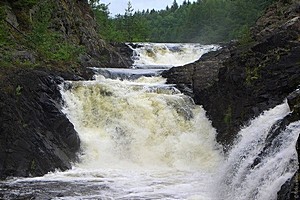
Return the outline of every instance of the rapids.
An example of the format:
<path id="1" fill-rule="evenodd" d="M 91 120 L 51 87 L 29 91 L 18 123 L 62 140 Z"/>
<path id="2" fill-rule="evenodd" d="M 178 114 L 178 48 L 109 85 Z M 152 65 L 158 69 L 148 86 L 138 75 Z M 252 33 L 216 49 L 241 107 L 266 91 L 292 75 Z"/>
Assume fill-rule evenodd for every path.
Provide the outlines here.
<path id="1" fill-rule="evenodd" d="M 295 148 L 295 143 L 299 135 L 300 123 L 296 122 L 291 124 L 275 138 L 271 145 L 271 149 L 264 153 L 259 163 L 253 164 L 264 148 L 268 135 L 272 133 L 274 126 L 290 112 L 286 102 L 262 114 L 241 130 L 234 145 L 230 151 L 224 154 L 220 146 L 215 139 L 217 133 L 206 116 L 205 111 L 201 106 L 195 105 L 191 98 L 182 94 L 172 85 L 165 84 L 165 79 L 159 76 L 160 71 L 170 67 L 192 62 L 204 53 L 219 48 L 213 45 L 203 46 L 196 44 L 144 44 L 139 44 L 134 56 L 135 62 L 133 69 L 94 69 L 96 74 L 94 80 L 88 81 L 65 81 L 61 87 L 61 93 L 64 101 L 63 111 L 73 124 L 81 140 L 81 151 L 79 155 L 80 161 L 73 164 L 73 169 L 63 172 L 51 172 L 43 177 L 25 178 L 15 178 L 0 182 L 0 197 L 4 199 L 64 199 L 68 200 L 79 199 L 171 199 L 216 200 L 271 200 L 276 199 L 276 193 L 284 182 L 290 178 L 297 169 L 298 163 Z"/>
<path id="2" fill-rule="evenodd" d="M 189 43 L 180 44 L 172 43 L 141 43 L 135 45 L 139 48 L 133 49 L 134 53 L 133 57 L 134 63 L 133 68 L 149 68 L 149 66 L 152 68 L 169 68 L 175 66 L 180 66 L 197 61 L 202 55 L 210 51 L 214 51 L 220 48 L 219 46 L 215 45 L 204 45 Z"/>

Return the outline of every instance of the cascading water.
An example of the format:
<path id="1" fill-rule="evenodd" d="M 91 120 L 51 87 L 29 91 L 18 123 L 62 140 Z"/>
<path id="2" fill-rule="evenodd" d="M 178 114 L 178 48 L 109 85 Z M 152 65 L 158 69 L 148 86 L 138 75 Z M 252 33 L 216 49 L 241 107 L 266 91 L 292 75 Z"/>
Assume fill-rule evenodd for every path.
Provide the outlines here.
<path id="1" fill-rule="evenodd" d="M 149 68 L 150 65 L 153 68 L 169 68 L 175 66 L 181 66 L 190 63 L 194 62 L 200 58 L 204 54 L 208 52 L 217 50 L 220 46 L 212 45 L 204 45 L 189 43 L 182 44 L 162 43 L 143 43 L 135 45 L 139 47 L 134 50 L 134 56 L 133 54 L 134 66 L 136 68 Z"/>
<path id="2" fill-rule="evenodd" d="M 127 165 L 134 167 L 152 168 L 159 167 L 173 167 L 179 169 L 184 169 L 204 167 L 214 165 L 219 158 L 218 152 L 214 150 L 214 141 L 215 133 L 205 115 L 203 109 L 194 105 L 191 99 L 181 94 L 176 89 L 159 82 L 161 78 L 141 78 L 135 81 L 124 81 L 105 79 L 100 76 L 95 81 L 87 82 L 77 82 L 71 83 L 71 89 L 64 91 L 63 95 L 66 105 L 65 111 L 73 124 L 80 135 L 83 145 L 84 154 L 80 166 L 96 168 L 103 167 L 131 169 Z M 157 83 L 150 83 L 153 81 Z"/>
<path id="3" fill-rule="evenodd" d="M 229 152 L 225 162 L 220 169 L 218 182 L 222 183 L 218 189 L 221 195 L 218 199 L 231 200 L 247 200 L 251 199 L 264 200 L 272 200 L 277 198 L 277 193 L 285 182 L 293 177 L 298 168 L 297 153 L 295 149 L 297 138 L 299 137 L 300 121 L 291 124 L 281 131 L 279 126 L 281 121 L 289 112 L 289 108 L 286 102 L 262 114 L 251 122 L 249 126 L 244 128 L 239 132 L 237 141 L 233 148 Z M 279 129 L 280 131 L 276 134 Z"/>
<path id="4" fill-rule="evenodd" d="M 192 99 L 182 94 L 172 85 L 166 85 L 164 79 L 159 77 L 158 73 L 150 74 L 162 65 L 166 66 L 167 61 L 151 60 L 142 52 L 150 52 L 151 44 L 142 44 L 134 51 L 139 52 L 139 57 L 135 62 L 135 66 L 143 69 L 94 69 L 101 75 L 97 75 L 93 81 L 87 81 L 65 82 L 61 90 L 64 101 L 64 111 L 77 130 L 81 140 L 80 162 L 74 164 L 73 169 L 65 172 L 54 172 L 41 177 L 8 180 L 0 183 L 0 197 L 6 199 L 13 199 L 17 197 L 41 199 L 188 199 L 211 200 L 271 200 L 276 199 L 276 193 L 284 182 L 290 178 L 297 169 L 297 158 L 295 148 L 295 143 L 299 134 L 300 122 L 293 122 L 270 142 L 269 148 L 265 149 L 266 143 L 270 134 L 276 129 L 276 124 L 289 113 L 288 105 L 284 103 L 264 113 L 252 121 L 249 126 L 242 129 L 236 142 L 227 155 L 223 154 L 220 147 L 215 140 L 216 132 L 207 118 L 202 107 L 194 104 Z M 177 56 L 193 46 L 191 44 L 152 44 L 153 51 L 151 57 L 160 58 L 159 51 L 167 51 L 179 61 L 184 59 Z M 218 48 L 211 46 L 202 47 L 201 53 Z M 198 54 L 190 58 L 189 63 L 202 55 Z M 199 50 L 190 49 L 191 55 Z M 173 62 L 169 66 L 177 65 Z M 158 47 L 163 50 L 154 50 Z M 199 48 L 199 44 L 193 47 Z"/>

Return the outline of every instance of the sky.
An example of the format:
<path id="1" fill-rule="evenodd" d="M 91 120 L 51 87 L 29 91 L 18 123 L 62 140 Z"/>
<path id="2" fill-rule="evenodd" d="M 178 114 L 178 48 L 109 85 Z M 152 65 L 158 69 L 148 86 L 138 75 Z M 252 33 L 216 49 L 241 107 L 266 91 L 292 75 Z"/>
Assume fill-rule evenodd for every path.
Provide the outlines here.
<path id="1" fill-rule="evenodd" d="M 171 6 L 174 0 L 131 0 L 131 3 L 134 10 L 134 12 L 140 10 L 140 11 L 149 9 L 149 10 L 153 9 L 158 10 L 165 9 L 167 5 Z M 128 0 L 100 0 L 101 3 L 108 4 L 110 3 L 109 8 L 109 10 L 111 14 L 111 16 L 115 16 L 117 14 L 124 14 L 127 7 Z M 177 5 L 181 5 L 184 0 L 176 0 L 176 2 L 179 4 Z M 196 0 L 190 0 L 190 2 L 194 2 Z"/>

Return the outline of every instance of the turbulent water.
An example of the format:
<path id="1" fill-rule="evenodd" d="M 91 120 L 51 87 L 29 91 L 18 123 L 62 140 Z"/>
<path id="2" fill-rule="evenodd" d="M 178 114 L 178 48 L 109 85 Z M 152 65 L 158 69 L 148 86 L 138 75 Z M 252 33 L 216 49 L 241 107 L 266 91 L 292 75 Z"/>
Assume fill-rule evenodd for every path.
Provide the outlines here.
<path id="1" fill-rule="evenodd" d="M 142 44 L 136 51 L 139 55 L 134 66 L 143 65 L 141 69 L 94 69 L 98 73 L 92 81 L 65 82 L 62 86 L 61 92 L 64 100 L 63 111 L 74 125 L 82 143 L 79 163 L 74 163 L 73 169 L 65 172 L 53 172 L 42 177 L 30 178 L 11 179 L 0 183 L 0 195 L 6 199 L 148 199 L 182 199 L 217 200 L 269 200 L 276 199 L 276 193 L 287 179 L 291 178 L 298 166 L 295 145 L 299 132 L 300 122 L 293 123 L 278 135 L 271 144 L 271 148 L 262 155 L 261 154 L 269 135 L 280 120 L 289 113 L 288 105 L 284 103 L 264 113 L 240 131 L 236 143 L 225 156 L 215 140 L 216 132 L 207 118 L 202 107 L 195 105 L 192 99 L 182 94 L 172 85 L 166 85 L 164 79 L 160 77 L 158 73 L 150 74 L 158 68 L 153 65 L 166 65 L 165 61 L 150 61 L 146 59 L 145 49 L 151 49 L 151 44 Z M 154 51 L 157 48 L 168 47 L 169 52 L 171 46 L 178 61 L 182 60 L 176 53 L 183 53 L 186 47 L 190 53 L 185 55 L 185 63 L 201 56 L 199 46 L 202 52 L 212 50 L 218 47 L 186 44 L 152 44 L 153 52 L 158 57 Z M 260 162 L 253 164 L 259 155 Z"/>
<path id="2" fill-rule="evenodd" d="M 175 66 L 181 66 L 190 63 L 194 62 L 200 58 L 204 54 L 208 52 L 217 50 L 220 46 L 212 45 L 204 45 L 188 43 L 184 44 L 160 43 L 156 44 L 152 43 L 144 43 L 136 45 L 140 48 L 133 49 L 134 51 L 133 60 L 135 61 L 133 66 L 136 68 L 149 68 L 150 65 L 153 68 L 167 68 Z"/>

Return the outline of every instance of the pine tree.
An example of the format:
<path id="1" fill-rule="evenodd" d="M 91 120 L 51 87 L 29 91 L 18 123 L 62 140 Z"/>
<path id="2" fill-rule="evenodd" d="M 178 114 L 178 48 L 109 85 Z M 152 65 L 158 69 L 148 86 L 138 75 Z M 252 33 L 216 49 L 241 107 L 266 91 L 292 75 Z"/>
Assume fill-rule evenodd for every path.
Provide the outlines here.
<path id="1" fill-rule="evenodd" d="M 129 0 L 127 4 L 127 8 L 125 10 L 125 17 L 124 15 L 125 23 L 125 27 L 126 37 L 128 40 L 128 42 L 132 42 L 133 38 L 133 34 L 134 22 L 133 13 L 134 9 L 133 8 L 130 0 Z"/>
<path id="2" fill-rule="evenodd" d="M 174 0 L 172 6 L 171 5 L 171 10 L 174 11 L 178 9 L 178 7 L 179 7 L 177 2 L 175 1 L 177 0 Z"/>

